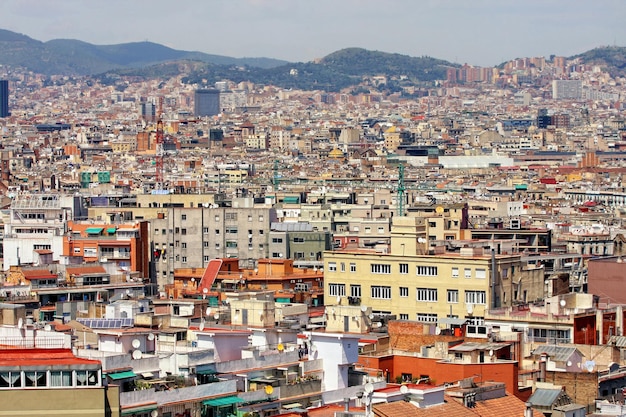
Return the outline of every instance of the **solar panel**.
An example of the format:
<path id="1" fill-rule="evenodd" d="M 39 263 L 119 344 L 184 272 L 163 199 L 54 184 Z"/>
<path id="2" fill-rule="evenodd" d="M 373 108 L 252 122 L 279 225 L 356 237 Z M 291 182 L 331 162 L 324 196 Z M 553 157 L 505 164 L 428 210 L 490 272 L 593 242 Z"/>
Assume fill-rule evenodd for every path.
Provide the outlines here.
<path id="1" fill-rule="evenodd" d="M 93 329 L 105 329 L 130 327 L 134 326 L 134 318 L 108 319 L 97 319 L 81 318 L 76 320 L 85 326 L 89 327 Z"/>

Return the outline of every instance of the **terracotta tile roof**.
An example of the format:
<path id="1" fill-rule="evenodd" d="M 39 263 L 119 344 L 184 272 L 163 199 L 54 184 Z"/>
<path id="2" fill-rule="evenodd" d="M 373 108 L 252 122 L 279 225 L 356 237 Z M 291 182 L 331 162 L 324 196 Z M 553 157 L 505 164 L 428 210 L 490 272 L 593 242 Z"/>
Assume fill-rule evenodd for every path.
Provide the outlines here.
<path id="1" fill-rule="evenodd" d="M 445 400 L 443 404 L 433 406 L 425 408 L 418 408 L 413 404 L 408 402 L 400 401 L 389 403 L 377 404 L 373 406 L 374 414 L 379 417 L 463 417 L 471 416 L 492 417 L 524 417 L 525 403 L 516 397 L 508 393 L 503 397 L 477 402 L 475 407 L 471 408 L 467 408 L 458 400 L 445 394 Z M 533 417 L 545 417 L 543 413 L 533 409 Z"/>
<path id="2" fill-rule="evenodd" d="M 89 274 L 106 273 L 106 271 L 104 267 L 100 266 L 81 266 L 79 267 L 70 267 L 66 268 L 66 271 L 68 275 L 76 275 Z"/>
<path id="3" fill-rule="evenodd" d="M 0 355 L 0 367 L 7 367 L 14 368 L 20 366 L 37 366 L 44 365 L 50 367 L 56 365 L 100 365 L 100 361 L 78 358 L 74 355 L 70 349 L 12 349 L 3 351 Z"/>
<path id="4" fill-rule="evenodd" d="M 55 279 L 59 277 L 55 274 L 53 274 L 47 269 L 22 269 L 21 271 L 25 278 L 30 280 L 31 279 Z"/>
<path id="5" fill-rule="evenodd" d="M 373 406 L 374 415 L 381 417 L 417 417 L 421 416 L 436 417 L 463 417 L 475 415 L 472 410 L 465 407 L 461 404 L 452 399 L 441 404 L 425 408 L 419 408 L 409 402 L 401 401 L 391 402 L 393 403 L 378 404 Z"/>
<path id="6" fill-rule="evenodd" d="M 308 417 L 335 417 L 335 412 L 344 411 L 346 407 L 335 404 L 330 405 L 326 405 L 318 408 L 308 410 Z M 357 408 L 351 407 L 349 411 L 358 412 L 362 412 L 365 410 L 362 408 Z"/>

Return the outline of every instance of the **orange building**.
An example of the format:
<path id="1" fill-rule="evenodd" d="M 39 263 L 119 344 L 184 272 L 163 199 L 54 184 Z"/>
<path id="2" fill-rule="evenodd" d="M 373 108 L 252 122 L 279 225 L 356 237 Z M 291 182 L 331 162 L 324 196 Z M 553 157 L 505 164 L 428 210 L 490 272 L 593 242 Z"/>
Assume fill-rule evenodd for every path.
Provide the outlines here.
<path id="1" fill-rule="evenodd" d="M 63 256 L 81 257 L 84 262 L 113 262 L 121 269 L 133 274 L 137 274 L 141 277 L 149 277 L 149 259 L 150 261 L 148 222 L 135 222 L 128 224 L 81 223 L 69 221 L 67 225 L 68 230 L 63 242 Z"/>

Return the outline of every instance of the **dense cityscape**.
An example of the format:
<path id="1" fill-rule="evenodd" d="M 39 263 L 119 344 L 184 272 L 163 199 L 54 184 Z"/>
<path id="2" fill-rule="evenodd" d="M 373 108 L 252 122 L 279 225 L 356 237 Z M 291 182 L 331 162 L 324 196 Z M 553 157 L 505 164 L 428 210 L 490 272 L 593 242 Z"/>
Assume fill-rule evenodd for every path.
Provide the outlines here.
<path id="1" fill-rule="evenodd" d="M 555 416 L 625 416 L 626 356 L 625 318 L 626 194 L 623 183 L 626 151 L 626 76 L 612 68 L 577 57 L 520 57 L 493 68 L 435 63 L 441 79 L 417 79 L 415 74 L 378 73 L 360 76 L 355 84 L 340 88 L 299 89 L 281 80 L 275 85 L 199 74 L 197 62 L 179 61 L 175 75 L 142 75 L 111 71 L 99 75 L 45 74 L 22 67 L 0 66 L 0 196 L 2 229 L 0 251 L 0 415 L 36 416 L 58 414 L 87 416 L 186 417 Z M 296 83 L 310 67 L 288 65 L 284 76 Z"/>

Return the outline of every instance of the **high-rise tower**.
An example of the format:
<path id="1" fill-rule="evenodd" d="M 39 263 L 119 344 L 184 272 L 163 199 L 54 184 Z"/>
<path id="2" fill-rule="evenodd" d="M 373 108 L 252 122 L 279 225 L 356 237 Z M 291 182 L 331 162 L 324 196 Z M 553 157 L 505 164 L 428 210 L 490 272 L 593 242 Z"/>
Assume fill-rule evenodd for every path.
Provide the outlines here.
<path id="1" fill-rule="evenodd" d="M 9 108 L 9 89 L 8 80 L 0 80 L 0 118 L 8 117 L 10 115 Z"/>

